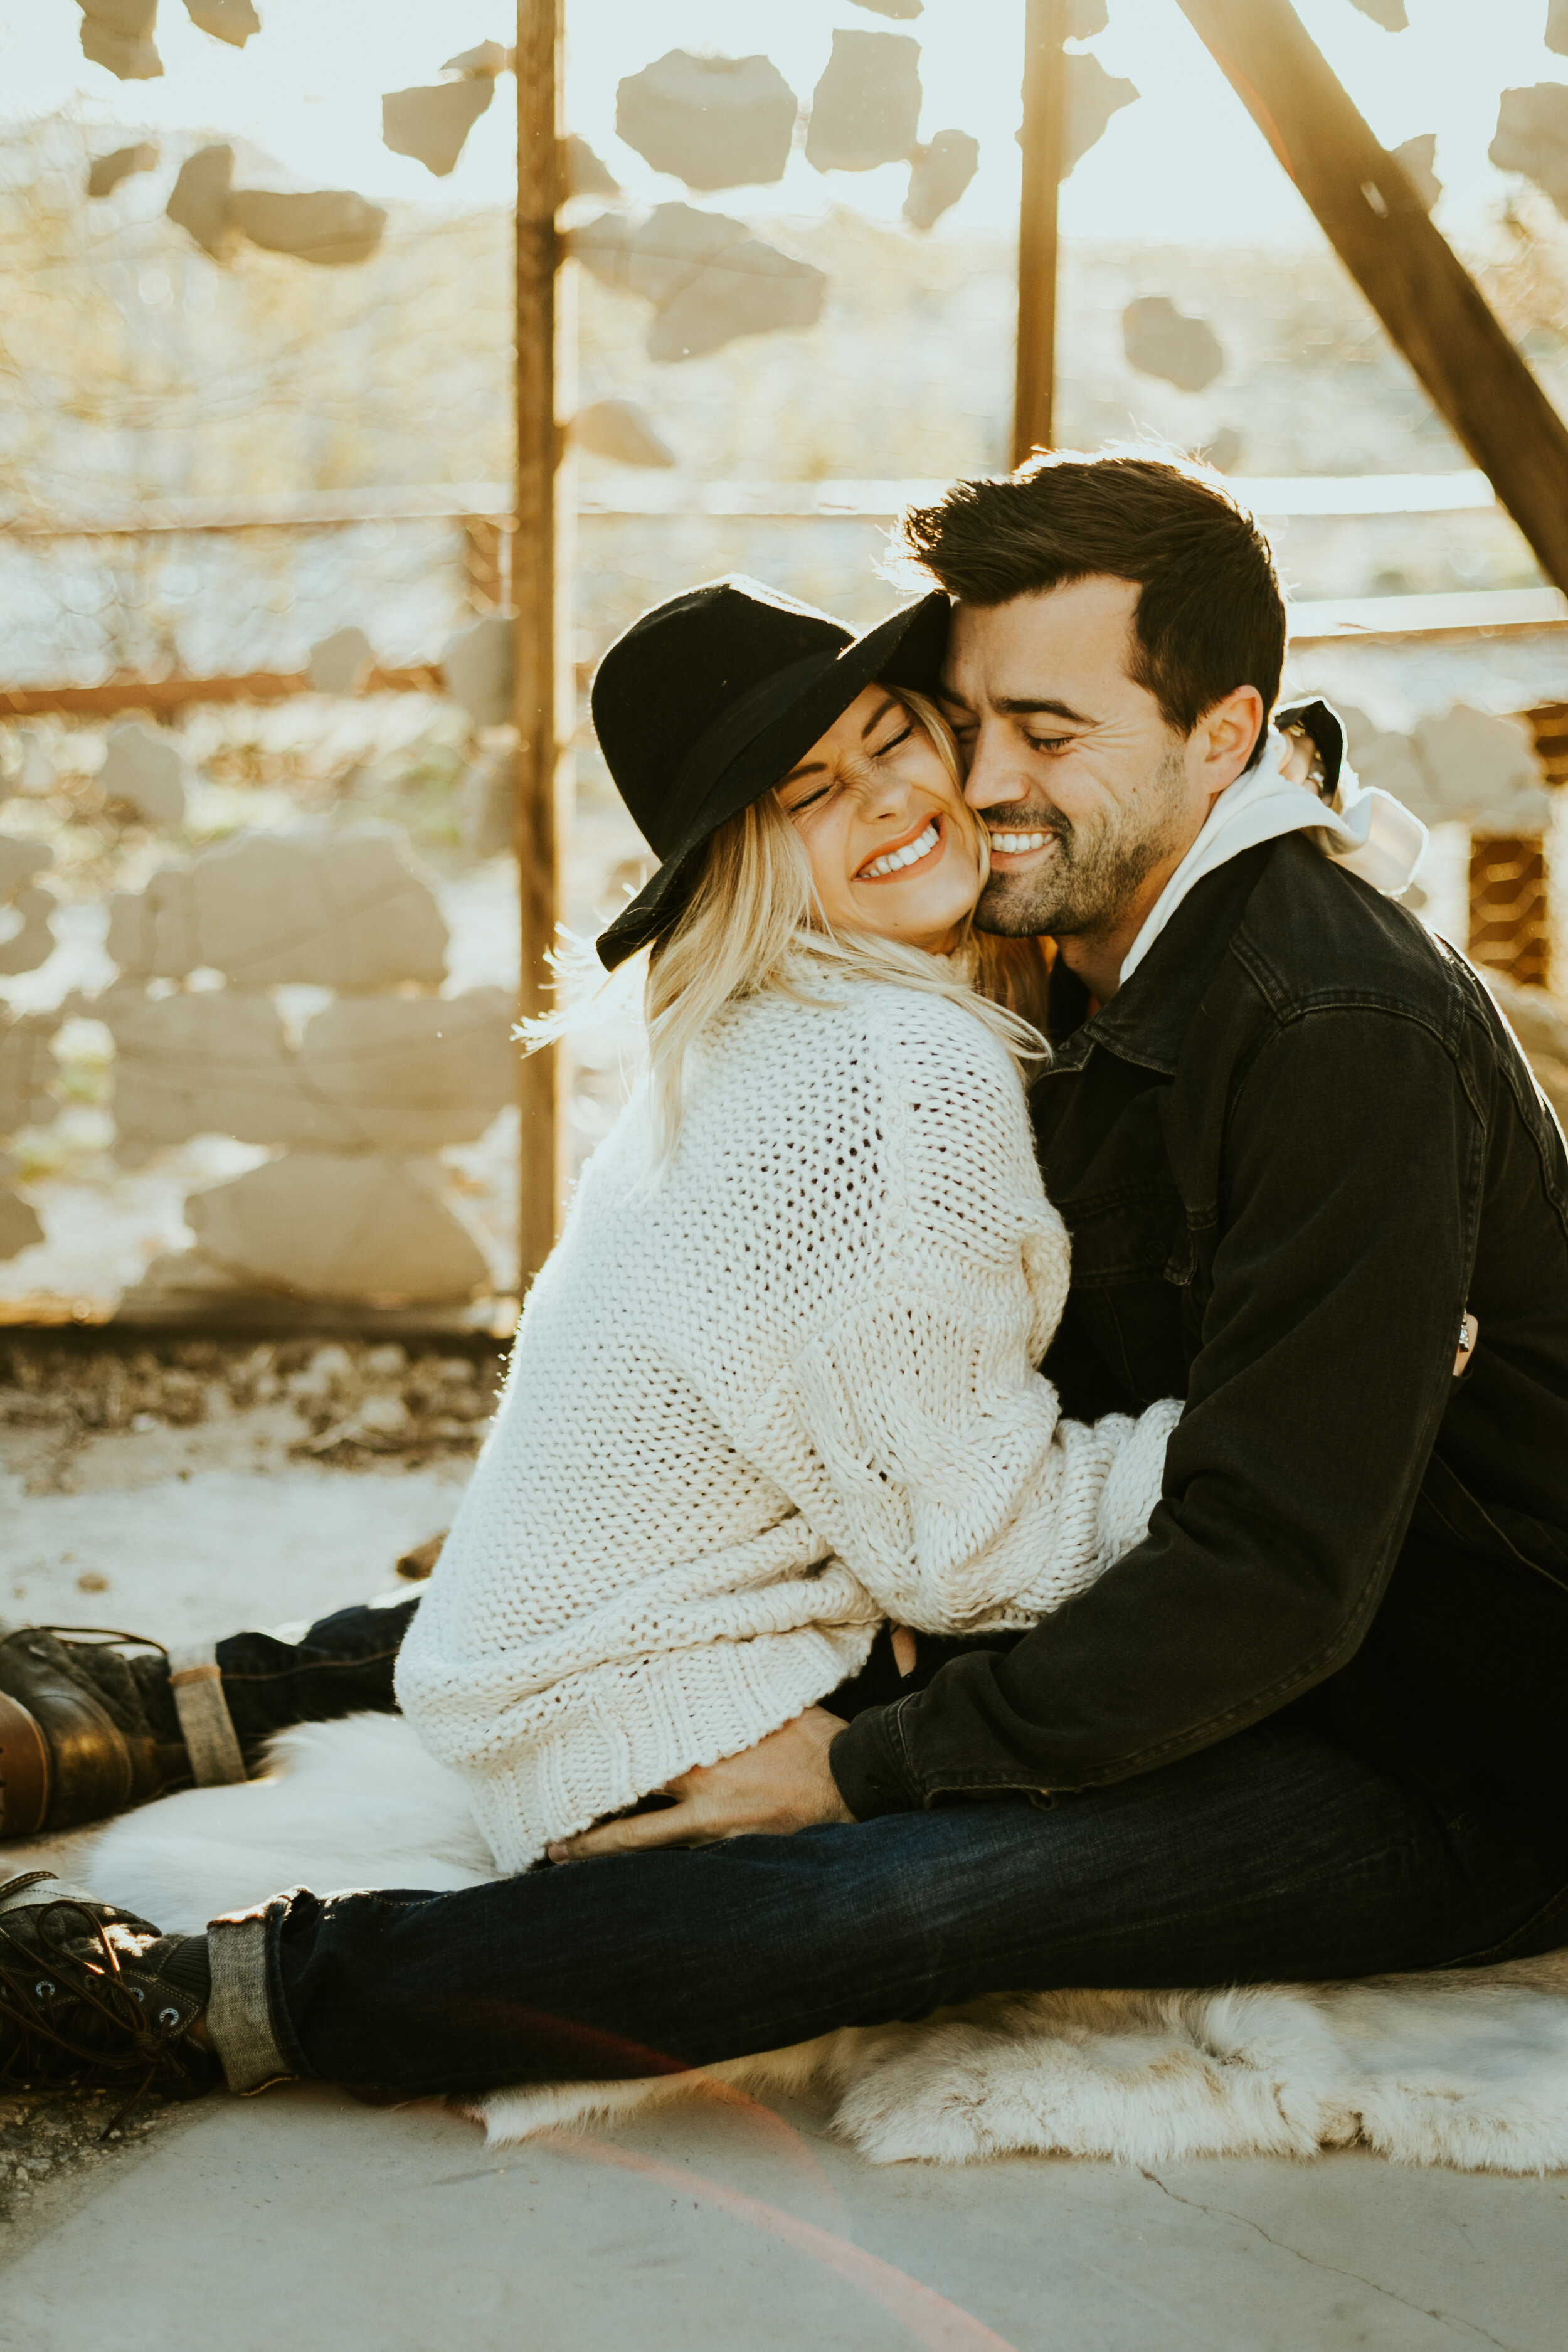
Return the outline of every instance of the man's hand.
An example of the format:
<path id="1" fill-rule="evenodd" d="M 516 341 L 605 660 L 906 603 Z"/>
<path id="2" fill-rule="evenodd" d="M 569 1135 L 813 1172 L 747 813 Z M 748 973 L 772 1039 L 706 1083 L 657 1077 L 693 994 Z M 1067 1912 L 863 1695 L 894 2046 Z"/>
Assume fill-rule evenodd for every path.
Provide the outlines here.
<path id="1" fill-rule="evenodd" d="M 840 1718 L 815 1706 L 746 1751 L 676 1778 L 663 1792 L 679 1800 L 672 1807 L 602 1824 L 548 1849 L 551 1861 L 559 1863 L 675 1845 L 695 1845 L 746 1833 L 785 1834 L 816 1824 L 847 1822 L 854 1818 L 843 1802 L 827 1764 L 827 1748 L 845 1726 Z"/>

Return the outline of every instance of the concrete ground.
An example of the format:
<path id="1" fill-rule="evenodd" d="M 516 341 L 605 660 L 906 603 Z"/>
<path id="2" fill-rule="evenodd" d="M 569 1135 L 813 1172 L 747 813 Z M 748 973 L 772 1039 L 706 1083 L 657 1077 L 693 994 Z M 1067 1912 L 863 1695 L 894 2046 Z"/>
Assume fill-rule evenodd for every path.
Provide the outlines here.
<path id="1" fill-rule="evenodd" d="M 797 2352 L 816 2347 L 970 2352 L 1334 2352 L 1491 2345 L 1513 2352 L 1560 2352 L 1568 2334 L 1568 2176 L 1532 2181 L 1403 2169 L 1353 2151 L 1315 2161 L 1215 2159 L 1144 2171 L 1033 2157 L 963 2171 L 870 2166 L 833 2141 L 825 2111 L 715 2101 L 603 2134 L 489 2152 L 476 2126 L 435 2105 L 372 2110 L 334 2087 L 306 2086 L 143 2112 L 106 2142 L 102 2102 L 0 2099 L 0 2343 L 69 2352 L 102 2337 L 122 2352 L 253 2352 L 464 2347 L 464 2352 Z M 101 1618 L 166 1637 L 307 1615 L 388 1585 L 395 1554 L 446 1525 L 467 1468 L 461 1455 L 329 1467 L 296 1458 L 239 1418 L 231 1425 L 86 1437 L 57 1474 L 31 1454 L 0 1460 L 0 1604 L 10 1617 Z M 35 1851 L 9 1847 L 9 1868 L 34 1865 Z"/>

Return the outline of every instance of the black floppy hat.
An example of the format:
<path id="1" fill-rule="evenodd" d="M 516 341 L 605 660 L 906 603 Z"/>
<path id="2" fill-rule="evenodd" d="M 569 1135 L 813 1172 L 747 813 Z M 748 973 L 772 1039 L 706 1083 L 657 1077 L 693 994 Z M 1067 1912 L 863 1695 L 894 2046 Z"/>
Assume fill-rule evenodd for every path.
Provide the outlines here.
<path id="1" fill-rule="evenodd" d="M 700 851 L 718 827 L 778 783 L 867 687 L 879 681 L 931 693 L 937 684 L 952 607 L 941 590 L 900 609 L 858 637 L 829 615 L 739 574 L 700 585 L 644 614 L 605 653 L 593 683 L 592 711 L 598 741 L 623 801 L 661 864 L 650 880 L 595 942 L 601 961 L 611 971 L 667 929 L 680 914 L 700 869 Z"/>

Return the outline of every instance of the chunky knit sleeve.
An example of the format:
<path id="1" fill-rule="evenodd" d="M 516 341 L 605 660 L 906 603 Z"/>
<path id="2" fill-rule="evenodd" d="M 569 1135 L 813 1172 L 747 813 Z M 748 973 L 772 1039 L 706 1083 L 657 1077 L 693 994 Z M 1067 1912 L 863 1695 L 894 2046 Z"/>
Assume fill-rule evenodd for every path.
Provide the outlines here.
<path id="1" fill-rule="evenodd" d="M 1003 1049 L 962 1006 L 891 992 L 899 1014 L 878 1040 L 877 1128 L 881 1189 L 876 1252 L 866 1251 L 864 1281 L 841 1285 L 832 1315 L 804 1329 L 742 1435 L 813 1527 L 889 1615 L 926 1631 L 959 1633 L 1029 1624 L 1080 1590 L 1142 1537 L 1160 1495 L 1166 1440 L 1180 1413 L 1174 1401 L 1088 1426 L 1062 1419 L 1055 1390 L 1035 1369 L 1058 1322 L 1068 1275 L 1068 1236 L 1041 1188 L 1021 1087 Z"/>

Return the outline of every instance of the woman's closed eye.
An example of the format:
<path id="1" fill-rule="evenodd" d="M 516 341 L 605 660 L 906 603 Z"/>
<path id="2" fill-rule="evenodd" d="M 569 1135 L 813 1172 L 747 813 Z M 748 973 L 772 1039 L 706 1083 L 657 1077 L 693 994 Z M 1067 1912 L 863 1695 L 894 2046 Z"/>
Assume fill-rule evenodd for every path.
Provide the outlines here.
<path id="1" fill-rule="evenodd" d="M 873 754 L 876 759 L 884 758 L 909 740 L 914 733 L 913 721 L 907 721 L 900 729 L 877 748 Z"/>

